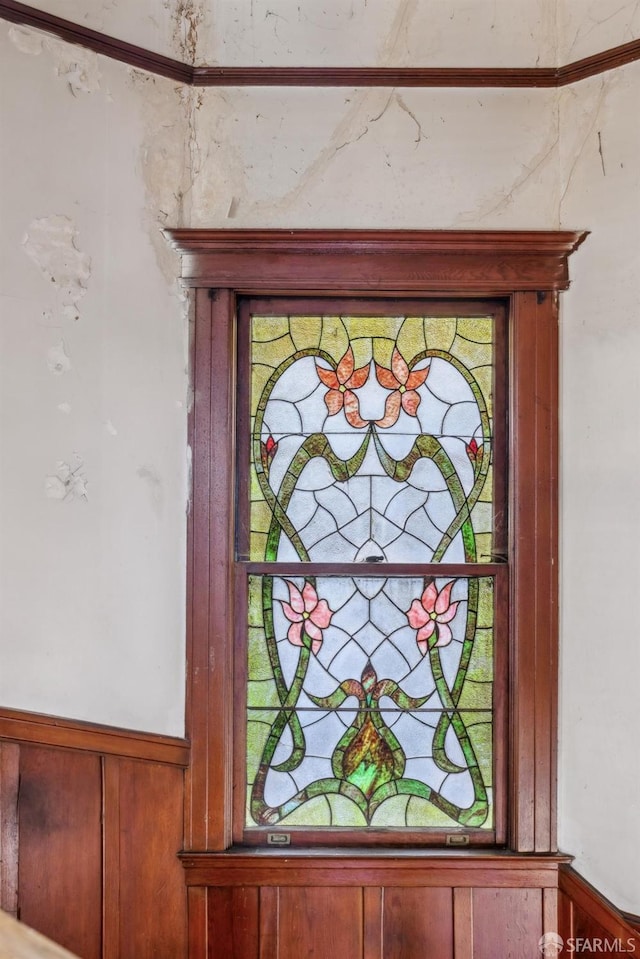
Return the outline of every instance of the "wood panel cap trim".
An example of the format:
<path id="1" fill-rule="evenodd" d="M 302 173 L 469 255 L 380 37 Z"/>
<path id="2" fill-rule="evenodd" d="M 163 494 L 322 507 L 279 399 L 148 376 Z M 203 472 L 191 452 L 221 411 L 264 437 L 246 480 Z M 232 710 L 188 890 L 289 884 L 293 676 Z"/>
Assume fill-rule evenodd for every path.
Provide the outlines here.
<path id="1" fill-rule="evenodd" d="M 5 708 L 0 710 L 0 739 L 71 749 L 182 766 L 188 766 L 190 750 L 186 739 L 136 731 Z"/>
<path id="2" fill-rule="evenodd" d="M 391 850 L 383 855 L 344 849 L 335 854 L 312 854 L 302 851 L 274 854 L 269 851 L 251 852 L 236 850 L 220 853 L 204 853 L 185 852 L 180 855 L 189 886 L 294 886 L 298 885 L 403 886 L 499 887 L 556 888 L 558 884 L 558 867 L 571 859 L 559 854 L 546 856 L 467 852 L 452 854 Z"/>
<path id="3" fill-rule="evenodd" d="M 640 59 L 640 38 L 559 67 L 364 67 L 194 66 L 113 37 L 14 0 L 0 0 L 0 17 L 8 21 L 43 30 L 67 41 L 148 72 L 197 87 L 226 86 L 372 87 L 473 88 L 557 88 L 611 70 Z"/>
<path id="4" fill-rule="evenodd" d="M 586 238 L 587 232 L 559 231 L 485 231 L 249 230 L 204 230 L 170 229 L 163 231 L 169 242 L 182 256 L 182 278 L 190 285 L 255 290 L 265 293 L 304 290 L 311 292 L 394 292 L 403 293 L 509 294 L 515 290 L 563 290 L 569 286 L 568 257 Z"/>

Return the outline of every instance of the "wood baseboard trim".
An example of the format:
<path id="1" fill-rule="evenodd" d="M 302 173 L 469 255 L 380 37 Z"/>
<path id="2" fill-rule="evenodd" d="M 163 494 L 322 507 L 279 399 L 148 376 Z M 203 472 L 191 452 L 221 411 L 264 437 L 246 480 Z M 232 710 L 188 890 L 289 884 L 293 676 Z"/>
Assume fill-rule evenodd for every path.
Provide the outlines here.
<path id="1" fill-rule="evenodd" d="M 598 924 L 613 938 L 626 942 L 630 940 L 636 948 L 630 952 L 640 953 L 640 931 L 631 920 L 635 920 L 640 923 L 640 917 L 625 914 L 600 893 L 569 864 L 564 863 L 559 866 L 559 890 L 569 898 L 571 902 Z M 572 935 L 574 930 L 564 930 Z"/>
<path id="2" fill-rule="evenodd" d="M 506 68 L 492 68 L 334 67 L 255 67 L 195 66 L 145 49 L 13 0 L 0 0 L 0 18 L 18 24 L 45 31 L 67 41 L 150 73 L 196 87 L 228 86 L 365 87 L 436 88 L 558 88 L 617 68 L 640 59 L 640 38 L 560 67 Z"/>
<path id="3" fill-rule="evenodd" d="M 12 709 L 0 709 L 0 740 L 78 750 L 103 755 L 111 755 L 186 767 L 189 762 L 190 751 L 188 742 L 184 739 L 141 732 Z"/>

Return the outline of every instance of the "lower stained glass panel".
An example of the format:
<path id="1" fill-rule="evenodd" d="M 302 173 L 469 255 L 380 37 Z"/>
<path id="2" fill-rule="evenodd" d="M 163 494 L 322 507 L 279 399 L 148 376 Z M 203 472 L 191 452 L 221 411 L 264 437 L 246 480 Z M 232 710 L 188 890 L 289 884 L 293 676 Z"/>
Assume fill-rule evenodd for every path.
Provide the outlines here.
<path id="1" fill-rule="evenodd" d="M 492 785 L 493 627 L 494 623 L 493 577 L 249 576 L 250 634 L 249 638 L 247 715 L 247 827 L 286 826 L 368 828 L 493 828 Z"/>

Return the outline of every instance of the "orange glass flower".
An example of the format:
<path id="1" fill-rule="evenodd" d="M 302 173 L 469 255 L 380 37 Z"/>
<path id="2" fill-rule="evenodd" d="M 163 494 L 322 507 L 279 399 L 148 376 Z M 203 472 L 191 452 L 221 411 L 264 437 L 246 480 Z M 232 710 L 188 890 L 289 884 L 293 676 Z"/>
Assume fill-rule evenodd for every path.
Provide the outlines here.
<path id="1" fill-rule="evenodd" d="M 376 422 L 379 427 L 386 428 L 393 426 L 397 421 L 401 408 L 410 416 L 416 417 L 421 398 L 415 390 L 425 382 L 429 372 L 429 367 L 415 371 L 410 371 L 406 362 L 398 350 L 394 348 L 392 356 L 391 369 L 375 364 L 377 381 L 386 389 L 394 390 L 386 399 L 384 417 Z"/>
<path id="2" fill-rule="evenodd" d="M 358 369 L 354 369 L 354 358 L 352 348 L 350 347 L 339 362 L 335 371 L 316 365 L 319 378 L 329 389 L 324 398 L 329 415 L 333 416 L 343 409 L 347 420 L 352 427 L 361 428 L 368 425 L 368 422 L 360 417 L 358 399 L 353 390 L 363 386 L 369 376 L 369 365 L 364 366 Z"/>

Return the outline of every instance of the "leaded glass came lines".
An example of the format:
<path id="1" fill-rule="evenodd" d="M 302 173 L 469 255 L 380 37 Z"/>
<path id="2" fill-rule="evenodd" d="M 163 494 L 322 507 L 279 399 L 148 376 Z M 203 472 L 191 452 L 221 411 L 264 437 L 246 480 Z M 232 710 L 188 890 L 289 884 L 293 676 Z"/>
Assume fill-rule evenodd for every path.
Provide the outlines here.
<path id="1" fill-rule="evenodd" d="M 247 827 L 285 826 L 371 828 L 492 828 L 494 579 L 471 568 L 491 561 L 494 547 L 492 460 L 493 321 L 490 317 L 304 316 L 252 316 L 251 321 L 251 465 L 249 559 L 258 571 L 249 575 L 249 632 L 247 706 Z M 285 564 L 294 572 L 275 576 L 260 570 L 263 563 Z M 441 565 L 468 565 L 469 575 L 439 575 Z M 381 563 L 380 575 L 358 575 L 360 563 Z M 330 563 L 354 564 L 351 575 L 331 575 Z M 387 564 L 410 566 L 416 574 L 383 573 Z M 327 575 L 306 575 L 304 566 L 326 563 Z"/>
<path id="2" fill-rule="evenodd" d="M 487 318 L 428 318 L 252 317 L 252 391 L 253 459 L 250 556 L 253 561 L 362 561 L 370 557 L 387 562 L 490 562 L 492 551 L 492 517 L 491 422 L 492 368 L 491 319 Z"/>

